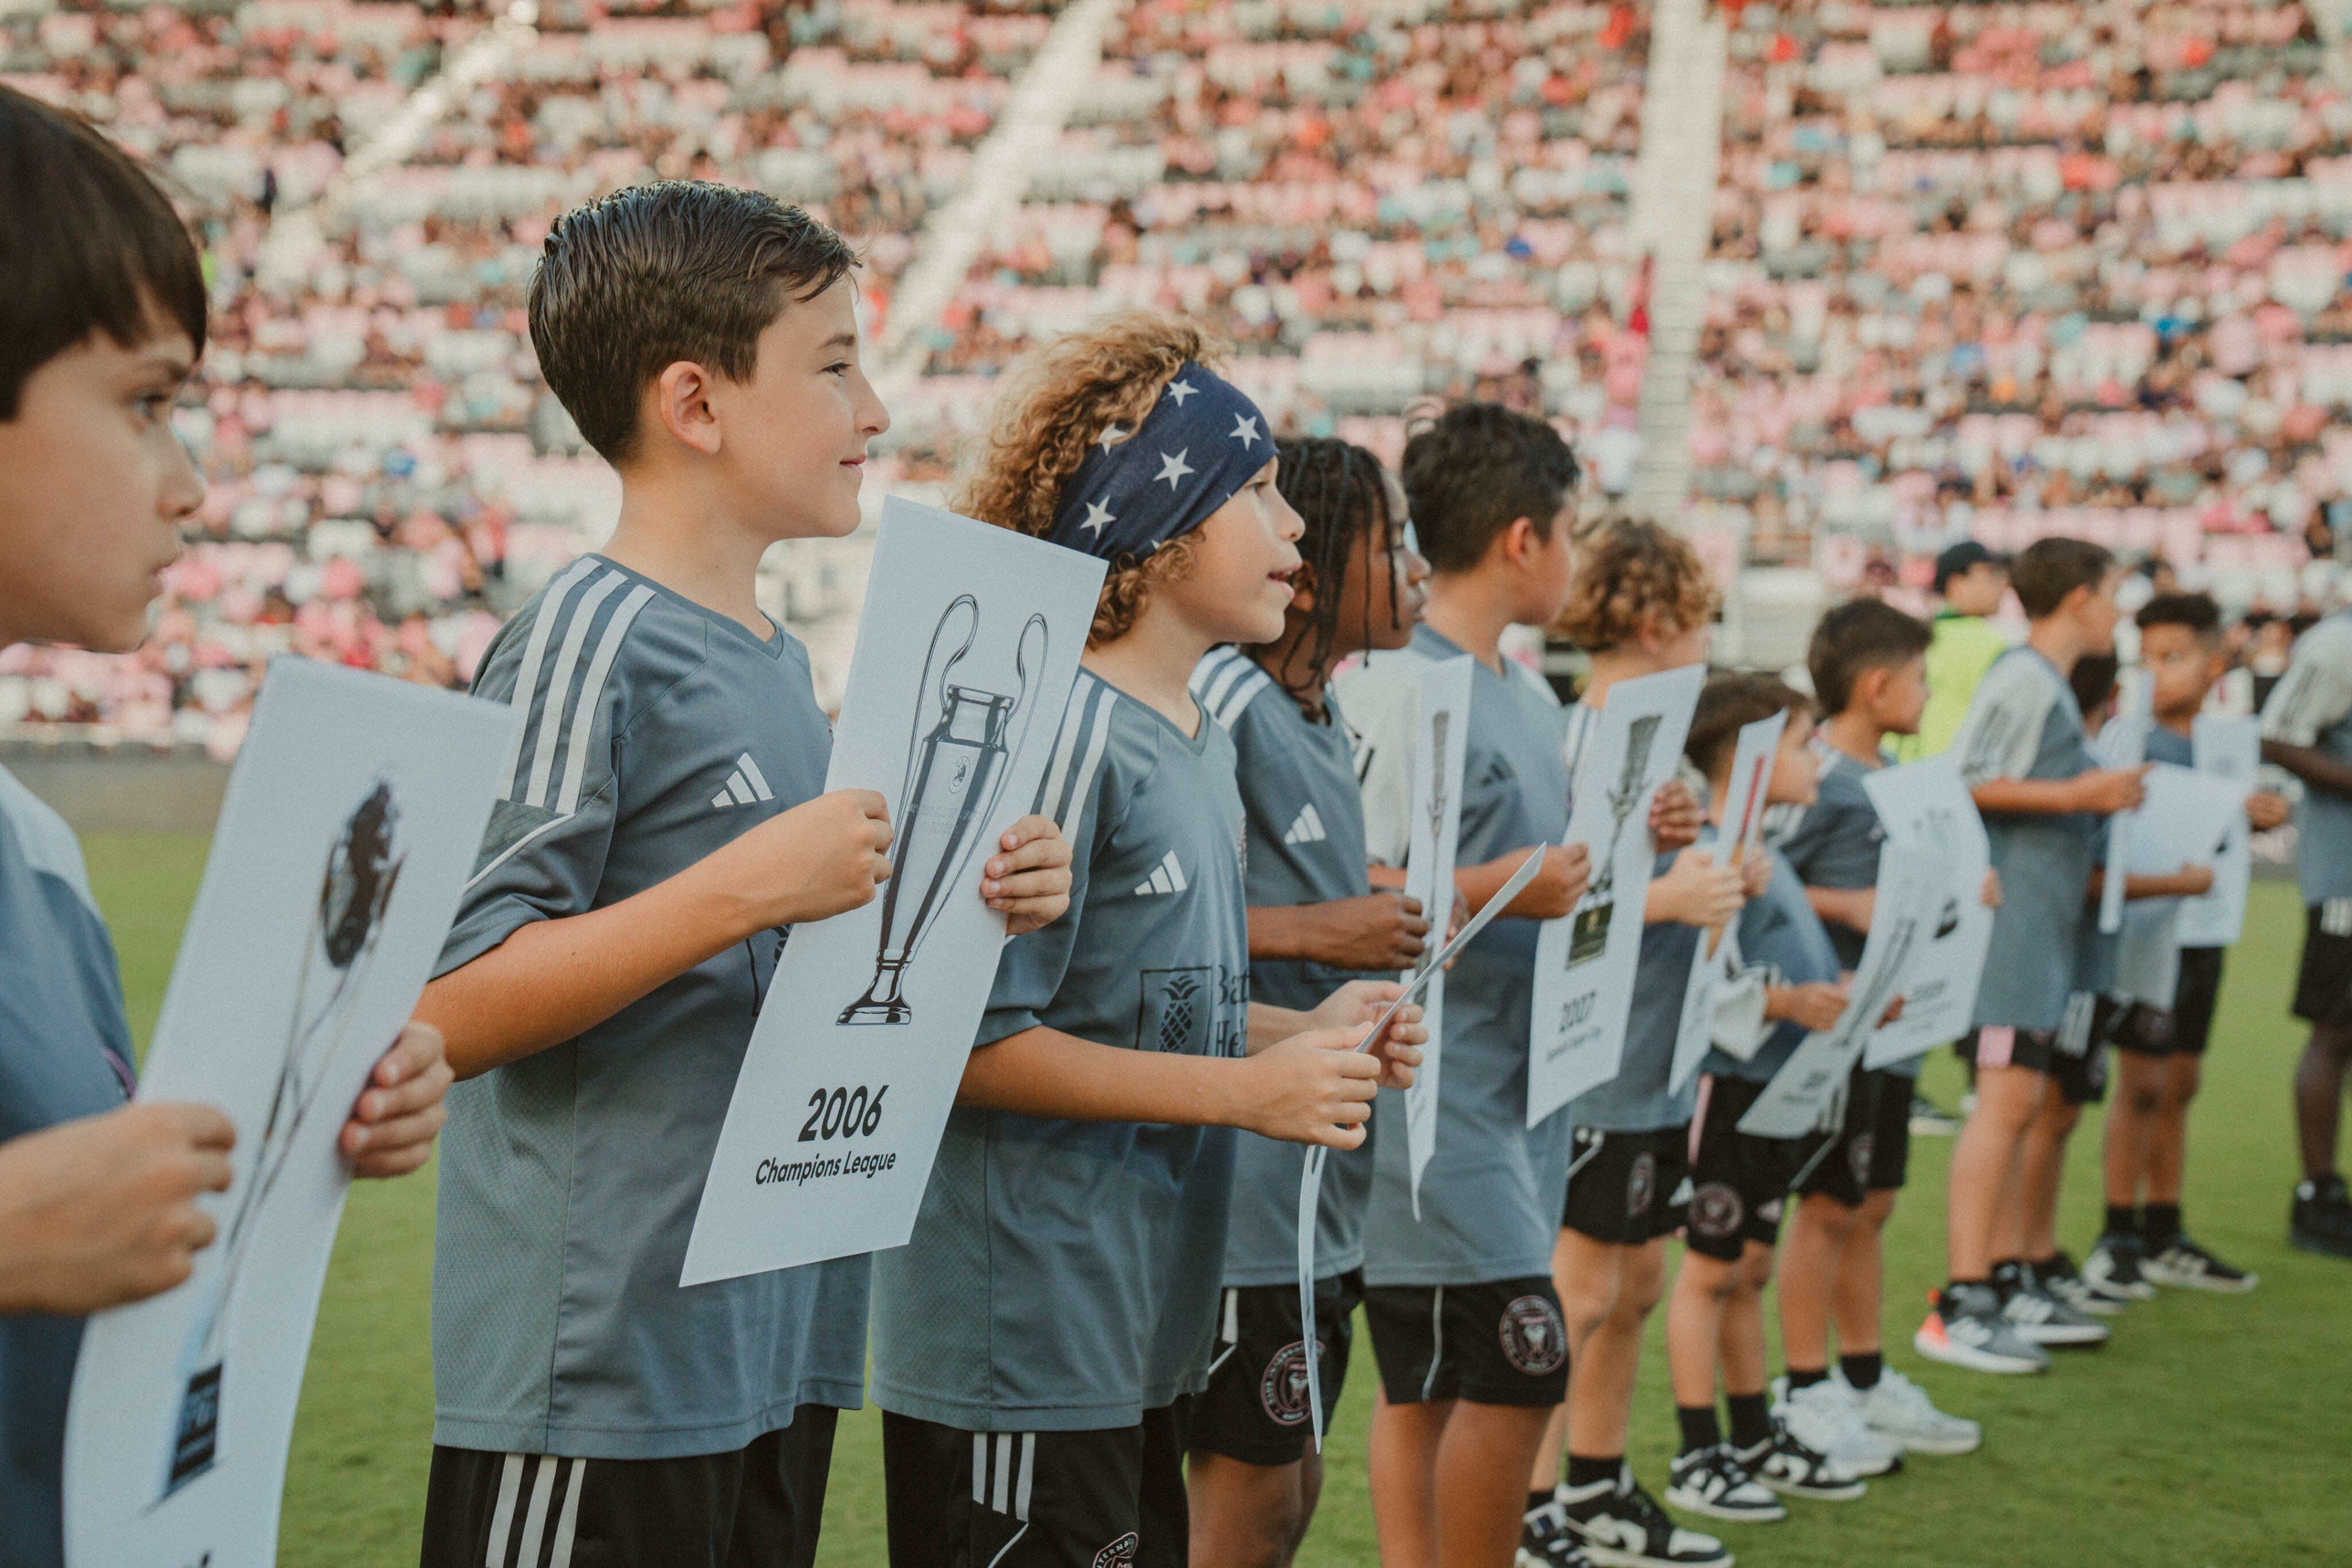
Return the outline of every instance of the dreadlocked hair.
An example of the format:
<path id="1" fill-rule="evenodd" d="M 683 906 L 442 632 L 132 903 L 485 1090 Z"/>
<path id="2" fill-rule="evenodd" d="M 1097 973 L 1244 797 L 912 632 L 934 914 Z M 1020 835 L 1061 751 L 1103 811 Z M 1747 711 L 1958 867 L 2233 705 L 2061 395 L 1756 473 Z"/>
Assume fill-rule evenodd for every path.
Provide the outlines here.
<path id="1" fill-rule="evenodd" d="M 1377 456 L 1362 447 L 1334 437 L 1277 440 L 1277 490 L 1305 521 L 1298 546 L 1303 560 L 1303 580 L 1315 594 L 1307 634 L 1294 643 L 1281 669 L 1272 672 L 1296 701 L 1315 696 L 1305 686 L 1329 661 L 1349 557 L 1359 538 L 1370 540 L 1363 586 L 1369 612 L 1376 575 L 1383 580 L 1393 611 L 1397 574 L 1377 568 L 1396 547 L 1402 520 L 1392 507 L 1388 482 Z"/>
<path id="2" fill-rule="evenodd" d="M 1048 536 L 1066 488 L 1107 425 L 1136 428 L 1187 361 L 1218 370 L 1224 360 L 1223 345 L 1192 322 L 1156 312 L 1127 309 L 1037 349 L 1011 377 L 958 499 L 958 508 L 976 519 L 1039 538 Z M 1181 580 L 1193 563 L 1190 535 L 1170 540 L 1142 558 L 1123 555 L 1110 561 L 1089 632 L 1090 648 L 1118 640 L 1131 630 L 1155 585 Z"/>

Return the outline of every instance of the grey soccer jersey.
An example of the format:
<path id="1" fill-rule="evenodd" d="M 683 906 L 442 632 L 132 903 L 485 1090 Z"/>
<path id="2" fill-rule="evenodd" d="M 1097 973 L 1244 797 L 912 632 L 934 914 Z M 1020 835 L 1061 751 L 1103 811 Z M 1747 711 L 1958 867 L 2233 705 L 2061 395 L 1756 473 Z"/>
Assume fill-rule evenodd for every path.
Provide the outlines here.
<path id="1" fill-rule="evenodd" d="M 961 1107 L 952 1111 L 909 1245 L 876 1258 L 874 1399 L 886 1410 L 970 1431 L 1088 1430 L 1128 1427 L 1203 1383 L 1223 1254 L 1236 1134 L 1227 1128 L 1062 1121 Z M 1039 1025 L 1110 1047 L 1219 1058 L 1245 1054 L 1248 995 L 1242 809 L 1231 738 L 1205 716 L 1193 737 L 1088 673 L 1080 673 L 1042 787 L 1039 810 L 1055 816 L 1075 849 L 1070 913 L 1060 922 L 1007 943 L 976 1044 L 981 1047 Z"/>
<path id="2" fill-rule="evenodd" d="M 1826 927 L 1810 905 L 1802 883 L 1780 850 L 1766 845 L 1761 851 L 1771 862 L 1771 873 L 1763 894 L 1746 902 L 1738 919 L 1739 952 L 1746 966 L 1765 970 L 1772 984 L 1790 986 L 1836 981 L 1842 966 Z M 1784 1019 L 1769 1025 L 1763 1044 L 1745 1061 L 1717 1049 L 1710 1051 L 1704 1066 L 1707 1073 L 1767 1082 L 1785 1064 L 1807 1032 L 1803 1026 Z"/>
<path id="3" fill-rule="evenodd" d="M 437 1443 L 470 1448 L 609 1458 L 655 1458 L 732 1450 L 788 1422 L 802 1403 L 856 1407 L 861 1396 L 867 1263 L 863 1257 L 683 1289 L 677 1283 L 701 1186 L 783 935 L 771 931 L 727 949 L 571 1040 L 455 1086 L 442 1145 L 433 1295 Z M 600 909 L 664 881 L 823 788 L 831 741 L 800 644 L 782 631 L 763 642 L 745 628 L 593 555 L 563 571 L 506 625 L 485 657 L 473 690 L 526 716 L 515 757 L 438 967 L 445 974 L 486 953 L 527 923 Z"/>
<path id="4" fill-rule="evenodd" d="M 2002 889 L 1976 1009 L 1976 1023 L 2047 1030 L 2060 1028 L 2074 983 L 2078 933 L 2084 918 L 2093 837 L 2105 820 L 2089 813 L 2043 814 L 1985 812 L 1991 860 Z M 2049 661 L 2031 647 L 2018 647 L 1998 657 L 1978 686 L 1953 749 L 1970 789 L 1997 779 L 2063 780 L 2096 768 L 2070 685 Z"/>
<path id="5" fill-rule="evenodd" d="M 1496 920 L 1461 953 L 1446 981 L 1436 1151 L 1423 1176 L 1419 1218 L 1413 1213 L 1402 1097 L 1383 1094 L 1375 1107 L 1375 1172 L 1365 1247 L 1365 1277 L 1370 1286 L 1404 1286 L 1474 1283 L 1547 1274 L 1559 1223 L 1569 1148 L 1570 1117 L 1559 1113 L 1531 1131 L 1526 1125 L 1532 973 L 1538 922 L 1508 916 Z M 1461 798 L 1457 865 L 1469 867 L 1530 846 L 1558 842 L 1566 831 L 1570 803 L 1560 705 L 1538 676 L 1511 663 L 1499 674 L 1481 662 L 1474 669 Z M 1364 783 L 1368 808 L 1383 788 L 1373 773 L 1408 764 L 1403 747 L 1370 752 Z M 1425 625 L 1415 630 L 1412 652 L 1432 661 L 1455 657 L 1462 651 Z"/>
<path id="6" fill-rule="evenodd" d="M 2352 762 L 2352 612 L 2338 611 L 2312 626 L 2295 643 L 2288 671 L 2273 691 L 2262 715 L 2263 737 L 2316 749 L 2341 762 Z M 2305 785 L 2296 808 L 2298 882 L 2304 902 L 2310 906 L 2352 896 L 2352 799 Z"/>
<path id="7" fill-rule="evenodd" d="M 80 850 L 64 820 L 0 768 L 0 1142 L 122 1105 L 131 1085 L 131 1041 L 124 1019 L 114 949 L 92 898 Z M 30 1313 L 0 1316 L 0 1562 L 11 1568 L 55 1568 L 62 1560 L 61 1464 L 67 1400 L 84 1323 L 80 1318 Z"/>
<path id="8" fill-rule="evenodd" d="M 1697 1079 L 1694 1073 L 1677 1092 L 1668 1087 L 1688 982 L 1703 930 L 1683 923 L 1660 921 L 1643 925 L 1622 1061 L 1617 1076 L 1584 1092 L 1569 1108 L 1573 1125 L 1606 1132 L 1643 1132 L 1685 1125 L 1691 1121 L 1696 1103 Z M 1672 867 L 1674 853 L 1658 855 L 1652 874 L 1661 876 Z M 1696 844 L 1712 849 L 1716 830 L 1703 826 Z"/>
<path id="9" fill-rule="evenodd" d="M 1320 904 L 1370 893 L 1362 809 L 1349 733 L 1331 693 L 1324 692 L 1325 721 L 1312 721 L 1254 660 L 1230 645 L 1211 652 L 1193 674 L 1191 688 L 1205 713 L 1229 734 L 1237 756 L 1239 789 L 1247 821 L 1246 899 L 1251 907 Z M 1281 1285 L 1295 1281 L 1298 1187 L 1307 1153 L 1304 1145 L 1239 1134 L 1232 1216 L 1226 1244 L 1223 1283 L 1242 1287 Z M 1328 1278 L 1360 1267 L 1372 1157 L 1370 1141 L 1354 1150 L 1331 1154 L 1324 1173 L 1317 1231 L 1317 1273 Z M 1310 1010 L 1355 974 L 1316 962 L 1252 958 L 1251 998 L 1287 1009 Z"/>

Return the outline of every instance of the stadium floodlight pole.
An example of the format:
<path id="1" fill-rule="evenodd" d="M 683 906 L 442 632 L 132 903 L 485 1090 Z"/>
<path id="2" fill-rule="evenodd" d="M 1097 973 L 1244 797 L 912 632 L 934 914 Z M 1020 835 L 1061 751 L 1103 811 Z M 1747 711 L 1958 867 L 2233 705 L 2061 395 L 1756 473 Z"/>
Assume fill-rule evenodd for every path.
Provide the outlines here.
<path id="1" fill-rule="evenodd" d="M 1615 905 L 1613 868 L 1617 849 L 1639 793 L 1663 716 L 1652 714 L 1634 718 L 1630 729 L 1624 767 L 1620 781 L 1608 796 L 1613 820 L 1606 854 L 1601 856 L 1591 887 L 1573 916 L 1567 965 L 1570 968 L 1600 956 L 1605 950 Z"/>
<path id="2" fill-rule="evenodd" d="M 976 847 L 976 831 L 992 816 L 1006 782 L 1008 756 L 1024 743 L 1035 706 L 1029 701 L 1033 666 L 1041 671 L 1049 642 L 1045 617 L 1033 613 L 1024 627 L 1015 650 L 1015 690 L 1010 695 L 952 683 L 951 676 L 976 640 L 982 618 L 977 599 L 968 592 L 950 601 L 937 623 L 923 668 L 898 812 L 891 875 L 884 886 L 875 974 L 863 996 L 841 1011 L 839 1024 L 904 1024 L 913 1017 L 905 995 L 905 977 L 921 940 L 944 905 L 944 896 Z M 942 660 L 940 652 L 959 622 L 961 642 Z M 1023 715 L 1021 737 L 1008 743 L 1007 736 L 1014 715 Z M 923 728 L 926 707 L 937 714 L 927 734 Z"/>
<path id="3" fill-rule="evenodd" d="M 241 1270 L 257 1231 L 257 1218 L 286 1166 L 295 1138 L 342 1045 L 343 1029 L 376 952 L 384 914 L 404 859 L 396 843 L 400 813 L 393 786 L 380 779 L 352 812 L 329 852 L 299 970 L 289 1040 L 250 1174 L 235 1202 L 215 1264 L 180 1359 L 181 1396 L 167 1449 L 159 1503 L 215 1464 L 225 1357 Z"/>

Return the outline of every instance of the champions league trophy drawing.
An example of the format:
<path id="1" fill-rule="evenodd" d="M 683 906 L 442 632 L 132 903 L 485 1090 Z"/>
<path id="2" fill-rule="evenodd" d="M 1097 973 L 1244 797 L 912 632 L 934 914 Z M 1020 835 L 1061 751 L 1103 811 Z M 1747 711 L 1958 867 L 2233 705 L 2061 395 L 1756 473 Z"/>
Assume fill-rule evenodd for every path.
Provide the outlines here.
<path id="1" fill-rule="evenodd" d="M 225 1226 L 218 1260 L 180 1359 L 184 1385 L 168 1450 L 160 1503 L 215 1462 L 226 1350 L 240 1271 L 256 1235 L 255 1221 L 282 1173 L 295 1137 L 342 1044 L 343 1026 L 373 961 L 389 901 L 405 857 L 397 844 L 400 810 L 391 783 L 379 780 L 352 811 L 327 856 L 318 904 L 300 967 L 289 1035 L 252 1169 Z"/>
<path id="2" fill-rule="evenodd" d="M 1015 653 L 1016 691 L 1009 695 L 951 683 L 951 676 L 976 640 L 981 616 L 975 597 L 965 593 L 950 603 L 935 629 L 919 685 L 918 712 L 910 737 L 908 770 L 898 804 L 891 875 L 884 888 L 876 973 L 863 996 L 839 1014 L 840 1024 L 904 1024 L 913 1018 L 903 991 L 907 967 L 942 906 L 943 895 L 976 847 L 975 832 L 991 817 L 1003 789 L 1008 756 L 1021 745 L 1034 716 L 1028 690 L 1046 654 L 1048 632 L 1044 616 L 1034 613 L 1022 630 Z M 1007 734 L 1015 713 L 1023 714 L 1021 737 L 1008 743 Z M 961 642 L 941 660 L 941 647 L 954 636 L 960 622 Z M 926 734 L 924 703 L 935 705 L 935 715 Z"/>
<path id="3" fill-rule="evenodd" d="M 1625 825 L 1640 795 L 1655 735 L 1662 721 L 1660 715 L 1646 715 L 1633 720 L 1630 729 L 1623 772 L 1618 786 L 1608 794 L 1613 820 L 1606 852 L 1600 856 L 1591 885 L 1572 918 L 1568 961 L 1570 968 L 1600 956 L 1605 949 L 1614 910 L 1613 873 L 1616 852 Z"/>

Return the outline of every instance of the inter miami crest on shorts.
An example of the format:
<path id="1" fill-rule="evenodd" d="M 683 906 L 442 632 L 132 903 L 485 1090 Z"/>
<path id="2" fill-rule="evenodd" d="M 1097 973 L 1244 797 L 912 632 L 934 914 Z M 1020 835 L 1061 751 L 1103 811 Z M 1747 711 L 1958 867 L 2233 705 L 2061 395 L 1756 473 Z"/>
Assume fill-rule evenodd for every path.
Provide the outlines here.
<path id="1" fill-rule="evenodd" d="M 1745 1207 L 1738 1189 L 1725 1182 L 1709 1182 L 1699 1186 L 1693 1197 L 1688 1223 L 1694 1231 L 1707 1238 L 1719 1239 L 1738 1233 L 1745 1218 Z"/>
<path id="2" fill-rule="evenodd" d="M 1516 1298 L 1506 1306 L 1499 1326 L 1501 1348 L 1513 1368 L 1528 1376 L 1544 1376 L 1559 1369 L 1567 1355 L 1564 1324 L 1558 1307 L 1544 1295 L 1529 1294 Z"/>
<path id="3" fill-rule="evenodd" d="M 1295 1427 L 1307 1420 L 1311 1411 L 1307 1387 L 1304 1340 L 1283 1346 L 1268 1362 L 1260 1379 L 1260 1401 L 1266 1416 L 1279 1426 Z M 1329 1352 L 1318 1336 L 1317 1343 L 1318 1359 L 1328 1363 Z"/>
<path id="4" fill-rule="evenodd" d="M 1139 1539 L 1135 1531 L 1128 1531 L 1103 1548 L 1094 1557 L 1091 1568 L 1134 1568 L 1139 1549 Z"/>
<path id="5" fill-rule="evenodd" d="M 1626 1203 L 1626 1213 L 1629 1218 L 1638 1218 L 1649 1213 L 1654 1200 L 1656 1161 L 1652 1154 L 1644 1152 L 1634 1157 L 1629 1173 Z"/>

